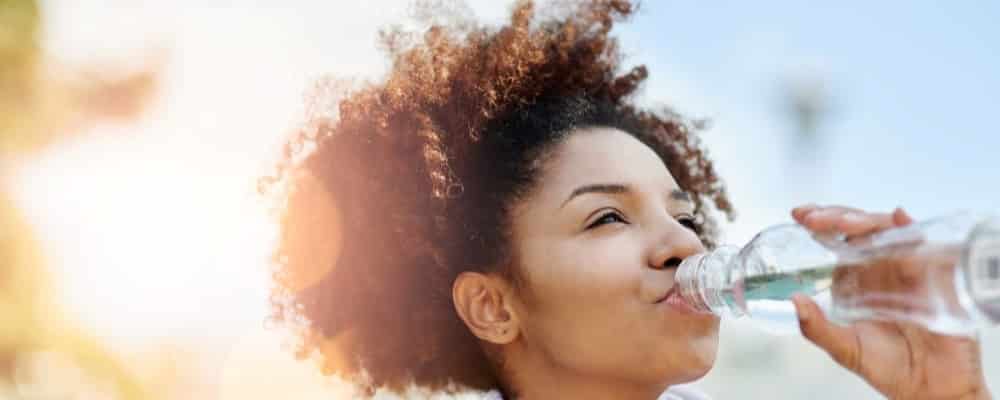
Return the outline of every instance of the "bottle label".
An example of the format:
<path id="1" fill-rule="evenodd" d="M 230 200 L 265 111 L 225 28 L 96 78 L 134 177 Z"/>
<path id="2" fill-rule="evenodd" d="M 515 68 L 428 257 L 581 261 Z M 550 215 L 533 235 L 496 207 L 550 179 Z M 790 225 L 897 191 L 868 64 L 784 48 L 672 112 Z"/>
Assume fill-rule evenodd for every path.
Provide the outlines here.
<path id="1" fill-rule="evenodd" d="M 994 318 L 1000 318 L 1000 231 L 989 229 L 983 229 L 973 234 L 968 251 L 968 277 L 973 299 Z"/>

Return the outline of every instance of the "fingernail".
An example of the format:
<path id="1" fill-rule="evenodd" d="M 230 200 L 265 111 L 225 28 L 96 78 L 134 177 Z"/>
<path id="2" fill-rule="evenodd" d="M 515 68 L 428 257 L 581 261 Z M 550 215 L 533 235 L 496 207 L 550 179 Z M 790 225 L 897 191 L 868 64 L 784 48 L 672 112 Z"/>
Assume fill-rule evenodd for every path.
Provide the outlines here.
<path id="1" fill-rule="evenodd" d="M 793 208 L 792 212 L 795 213 L 802 213 L 810 211 L 818 207 L 817 206 L 816 204 L 809 203 L 809 204 L 802 205 L 797 207 Z"/>
<path id="2" fill-rule="evenodd" d="M 909 213 L 901 206 L 897 206 L 899 207 L 896 207 L 893 213 L 896 214 L 904 216 L 909 216 Z"/>
<path id="3" fill-rule="evenodd" d="M 805 216 L 805 221 L 813 221 L 824 218 L 828 217 L 837 210 L 823 209 L 818 209 L 816 210 L 812 210 L 809 214 Z"/>
<path id="4" fill-rule="evenodd" d="M 865 220 L 865 216 L 862 215 L 858 213 L 852 212 L 848 212 L 843 215 L 843 218 L 845 221 L 855 223 L 862 222 Z"/>

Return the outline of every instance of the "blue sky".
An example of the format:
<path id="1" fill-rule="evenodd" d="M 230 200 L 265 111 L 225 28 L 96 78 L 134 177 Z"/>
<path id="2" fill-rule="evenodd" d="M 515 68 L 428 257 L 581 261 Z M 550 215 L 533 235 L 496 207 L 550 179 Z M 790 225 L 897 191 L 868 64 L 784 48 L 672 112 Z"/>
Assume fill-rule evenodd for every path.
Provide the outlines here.
<path id="1" fill-rule="evenodd" d="M 745 223 L 736 224 L 737 238 L 754 229 L 747 225 L 785 217 L 782 210 L 799 202 L 842 203 L 881 210 L 903 204 L 919 217 L 928 217 L 960 208 L 997 210 L 1000 190 L 996 185 L 1000 171 L 996 156 L 1000 143 L 993 117 L 1000 111 L 1000 32 L 994 23 L 1000 15 L 998 3 L 886 2 L 841 2 L 819 6 L 803 2 L 645 2 L 639 16 L 620 31 L 631 61 L 649 64 L 652 74 L 647 94 L 651 99 L 668 99 L 677 109 L 713 119 L 715 125 L 704 137 L 729 182 Z M 795 164 L 788 156 L 792 127 L 782 107 L 782 90 L 789 78 L 805 75 L 823 77 L 831 103 L 830 115 L 819 128 L 823 138 L 815 161 Z"/>

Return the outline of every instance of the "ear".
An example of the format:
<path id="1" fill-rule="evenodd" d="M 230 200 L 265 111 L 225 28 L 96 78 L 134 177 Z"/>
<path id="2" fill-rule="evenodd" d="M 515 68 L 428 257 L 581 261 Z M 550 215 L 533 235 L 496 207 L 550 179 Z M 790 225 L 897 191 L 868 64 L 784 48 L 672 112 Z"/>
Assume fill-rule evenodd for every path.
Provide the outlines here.
<path id="1" fill-rule="evenodd" d="M 517 316 L 513 306 L 513 293 L 509 284 L 500 277 L 474 272 L 463 272 L 454 280 L 452 296 L 457 313 L 474 335 L 482 340 L 496 344 L 507 344 L 516 339 L 519 333 L 519 325 Z"/>

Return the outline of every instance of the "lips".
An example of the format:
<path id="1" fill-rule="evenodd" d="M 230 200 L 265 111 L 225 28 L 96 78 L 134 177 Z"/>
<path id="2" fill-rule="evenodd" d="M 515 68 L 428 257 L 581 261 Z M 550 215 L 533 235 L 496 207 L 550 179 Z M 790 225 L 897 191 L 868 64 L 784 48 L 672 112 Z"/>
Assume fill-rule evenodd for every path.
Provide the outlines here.
<path id="1" fill-rule="evenodd" d="M 675 286 L 664 295 L 657 303 L 664 303 L 672 309 L 683 314 L 703 314 L 697 310 L 683 298 L 675 285 Z"/>
<path id="2" fill-rule="evenodd" d="M 654 304 L 658 304 L 663 302 L 667 299 L 675 292 L 676 292 L 676 285 L 669 290 L 661 297 L 654 302 Z"/>

